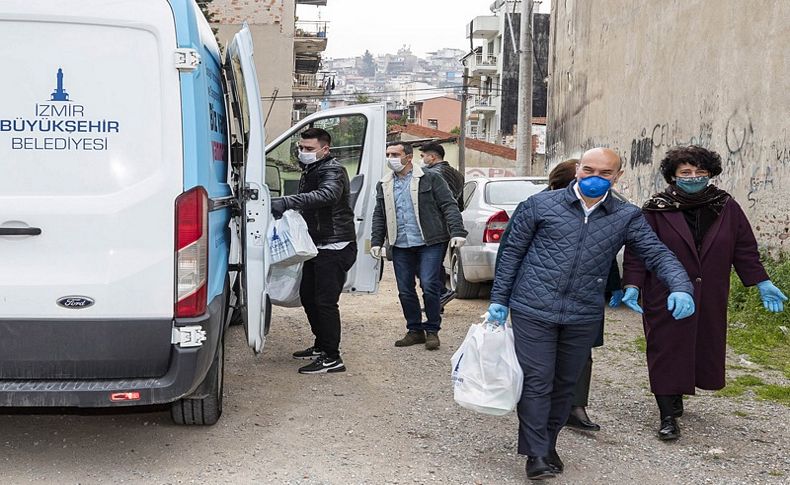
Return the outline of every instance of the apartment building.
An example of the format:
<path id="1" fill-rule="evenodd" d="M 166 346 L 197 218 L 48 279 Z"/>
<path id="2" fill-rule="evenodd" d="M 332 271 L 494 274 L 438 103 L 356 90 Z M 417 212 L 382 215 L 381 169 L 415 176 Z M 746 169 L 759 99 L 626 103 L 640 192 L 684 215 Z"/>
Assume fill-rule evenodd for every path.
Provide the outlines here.
<path id="1" fill-rule="evenodd" d="M 212 0 L 207 6 L 212 15 L 212 25 L 217 31 L 221 44 L 225 45 L 246 20 L 253 36 L 256 66 L 264 111 L 267 142 L 290 127 L 293 122 L 319 109 L 327 83 L 320 74 L 323 53 L 327 45 L 327 22 L 297 18 L 297 6 L 326 6 L 328 0 L 268 0 L 264 2 L 254 2 L 243 0 Z M 318 17 L 308 10 L 304 16 Z"/>
<path id="2" fill-rule="evenodd" d="M 467 100 L 467 118 L 466 133 L 468 137 L 501 144 L 512 145 L 518 122 L 519 47 L 521 14 L 521 2 L 516 0 L 497 0 L 490 7 L 491 15 L 475 17 L 466 27 L 467 36 L 475 45 L 474 50 L 464 57 L 463 62 L 469 72 L 469 96 Z M 546 118 L 549 35 L 549 13 L 541 13 L 541 2 L 534 2 L 533 27 L 533 118 Z"/>

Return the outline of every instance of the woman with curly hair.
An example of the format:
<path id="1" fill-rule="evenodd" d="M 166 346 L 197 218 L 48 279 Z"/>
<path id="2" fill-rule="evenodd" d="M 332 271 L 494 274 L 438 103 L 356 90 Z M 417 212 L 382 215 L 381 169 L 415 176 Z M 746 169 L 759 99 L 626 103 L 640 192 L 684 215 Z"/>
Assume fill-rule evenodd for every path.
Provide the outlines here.
<path id="1" fill-rule="evenodd" d="M 675 321 L 666 305 L 668 290 L 629 250 L 625 252 L 623 282 L 626 289 L 623 303 L 641 313 L 637 300 L 641 291 L 644 307 L 643 322 L 647 344 L 647 358 L 650 384 L 659 408 L 661 421 L 658 435 L 661 440 L 675 440 L 681 435 L 676 419 L 683 414 L 683 395 L 694 395 L 695 389 L 716 390 L 725 387 L 725 364 L 728 298 L 730 285 L 730 273 L 732 266 L 745 286 L 757 285 L 765 308 L 773 312 L 781 312 L 787 298 L 770 280 L 759 258 L 757 243 L 748 219 L 737 202 L 726 192 L 708 182 L 723 171 L 719 154 L 698 146 L 686 146 L 670 149 L 661 163 L 660 172 L 669 185 L 665 190 L 652 196 L 643 207 L 644 214 L 662 242 L 676 254 L 695 287 L 694 299 L 697 310 L 691 317 Z"/>

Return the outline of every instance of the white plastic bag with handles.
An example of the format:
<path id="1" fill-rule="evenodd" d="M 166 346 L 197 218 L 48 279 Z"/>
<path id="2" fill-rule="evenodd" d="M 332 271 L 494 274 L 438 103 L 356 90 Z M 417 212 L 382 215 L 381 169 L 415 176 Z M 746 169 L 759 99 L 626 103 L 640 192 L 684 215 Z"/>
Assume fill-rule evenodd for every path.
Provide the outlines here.
<path id="1" fill-rule="evenodd" d="M 270 300 L 273 305 L 283 307 L 301 307 L 300 292 L 300 287 L 303 263 L 298 263 L 290 266 L 272 266 L 270 272 L 268 288 Z"/>
<path id="2" fill-rule="evenodd" d="M 268 236 L 269 250 L 272 265 L 281 266 L 289 266 L 309 260 L 318 255 L 318 251 L 309 234 L 307 224 L 299 213 L 293 210 L 286 210 L 280 219 L 275 220 L 271 225 Z"/>
<path id="3" fill-rule="evenodd" d="M 513 331 L 511 325 L 498 325 L 487 321 L 471 326 L 462 344 L 451 358 L 454 399 L 460 406 L 485 414 L 501 416 L 514 410 L 521 397 L 523 382 L 523 373 L 515 352 Z"/>

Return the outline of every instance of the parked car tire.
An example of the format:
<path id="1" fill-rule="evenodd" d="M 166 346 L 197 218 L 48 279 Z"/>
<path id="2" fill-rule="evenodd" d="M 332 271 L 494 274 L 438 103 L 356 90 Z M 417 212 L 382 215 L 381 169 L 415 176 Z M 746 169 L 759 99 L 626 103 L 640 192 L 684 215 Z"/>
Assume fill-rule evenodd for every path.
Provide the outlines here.
<path id="1" fill-rule="evenodd" d="M 204 380 L 204 384 L 208 383 L 208 394 L 202 398 L 192 398 L 188 396 L 178 400 L 171 405 L 171 418 L 178 425 L 213 425 L 217 423 L 222 413 L 224 380 L 224 335 L 219 345 L 213 362 Z M 199 388 L 203 387 L 202 383 Z"/>
<path id="2" fill-rule="evenodd" d="M 460 255 L 457 251 L 454 251 L 451 256 L 451 264 L 450 285 L 452 290 L 456 292 L 456 297 L 460 299 L 474 299 L 478 296 L 480 288 L 480 284 L 467 281 L 464 276 L 463 267 Z"/>

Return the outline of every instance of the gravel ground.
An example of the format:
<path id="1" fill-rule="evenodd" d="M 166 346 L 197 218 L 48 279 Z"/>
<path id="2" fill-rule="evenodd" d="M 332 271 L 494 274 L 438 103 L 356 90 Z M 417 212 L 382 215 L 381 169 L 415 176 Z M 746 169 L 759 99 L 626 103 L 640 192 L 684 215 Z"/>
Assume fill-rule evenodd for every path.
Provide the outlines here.
<path id="1" fill-rule="evenodd" d="M 171 425 L 168 412 L 157 409 L 125 414 L 0 414 L 0 460 L 4 483 L 157 483 L 397 484 L 420 483 L 469 484 L 524 483 L 524 458 L 516 455 L 516 416 L 494 417 L 475 414 L 453 404 L 448 361 L 469 328 L 485 310 L 487 301 L 453 301 L 446 309 L 441 349 L 430 353 L 420 346 L 396 350 L 392 344 L 405 331 L 390 267 L 377 296 L 343 296 L 342 309 L 344 324 L 343 356 L 349 370 L 345 374 L 302 376 L 295 372 L 300 363 L 290 358 L 290 353 L 313 343 L 301 309 L 275 309 L 275 319 L 264 353 L 254 358 L 244 344 L 242 329 L 232 327 L 227 352 L 225 412 L 219 424 L 209 428 L 184 428 Z M 680 440 L 667 444 L 656 439 L 657 411 L 649 393 L 644 358 L 634 341 L 642 332 L 636 315 L 619 309 L 608 313 L 605 347 L 596 350 L 589 413 L 604 428 L 596 434 L 563 430 L 558 448 L 566 464 L 566 472 L 549 483 L 575 484 L 788 483 L 790 472 L 790 408 L 758 400 L 751 395 L 736 399 L 711 396 L 706 393 L 687 399 Z M 765 380 L 781 381 L 783 377 L 757 370 Z M 731 356 L 732 364 L 744 365 L 739 356 Z"/>

